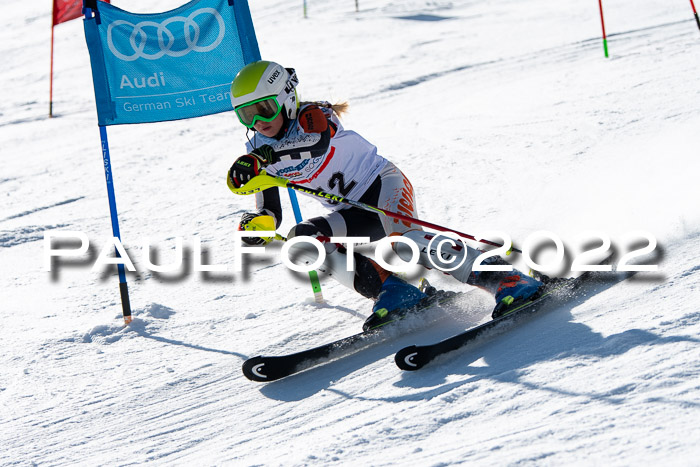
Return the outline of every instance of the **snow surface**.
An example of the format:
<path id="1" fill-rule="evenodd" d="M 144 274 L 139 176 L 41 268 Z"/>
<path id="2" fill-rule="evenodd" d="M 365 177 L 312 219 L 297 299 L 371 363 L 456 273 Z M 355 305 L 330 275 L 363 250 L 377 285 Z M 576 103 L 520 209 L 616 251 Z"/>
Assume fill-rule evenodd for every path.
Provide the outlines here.
<path id="1" fill-rule="evenodd" d="M 176 122 L 108 128 L 123 241 L 140 272 L 128 276 L 135 321 L 124 328 L 115 273 L 91 272 L 92 264 L 111 233 L 89 61 L 80 20 L 56 26 L 53 120 L 48 115 L 50 2 L 4 1 L 0 24 L 0 408 L 0 465 L 109 464 L 286 465 L 700 465 L 700 312 L 697 305 L 700 249 L 698 133 L 700 126 L 700 36 L 687 1 L 609 0 L 604 3 L 611 58 L 604 58 L 597 1 L 360 1 L 357 13 L 353 1 L 308 1 L 309 19 L 302 19 L 301 3 L 276 0 L 250 2 L 262 55 L 297 69 L 303 99 L 350 100 L 345 126 L 363 134 L 408 175 L 417 190 L 421 218 L 471 233 L 500 229 L 520 243 L 536 230 L 551 230 L 572 246 L 580 233 L 595 229 L 610 235 L 616 248 L 629 248 L 628 232 L 646 231 L 658 238 L 657 250 L 644 261 L 659 264 L 658 273 L 645 273 L 608 288 L 581 303 L 542 314 L 452 354 L 416 373 L 400 372 L 392 358 L 401 346 L 432 342 L 486 319 L 493 302 L 481 291 L 472 291 L 434 324 L 330 364 L 264 386 L 244 379 L 239 366 L 249 356 L 296 351 L 359 331 L 372 303 L 327 279 L 322 285 L 327 306 L 314 305 L 307 277 L 292 274 L 279 261 L 279 244 L 268 247 L 271 255 L 247 262 L 246 273 L 198 273 L 189 265 L 175 275 L 145 271 L 141 241 L 150 237 L 159 247 L 161 263 L 174 260 L 173 238 L 184 237 L 190 265 L 192 240 L 202 240 L 209 263 L 235 266 L 232 236 L 240 214 L 252 207 L 252 198 L 232 196 L 224 181 L 226 170 L 243 149 L 246 134 L 232 113 Z M 52 273 L 43 270 L 45 232 L 80 229 L 92 240 L 88 256 L 56 264 Z M 153 12 L 178 7 L 179 1 L 112 1 L 130 11 Z M 426 277 L 450 291 L 470 288 L 431 270 Z M 301 202 L 306 218 L 324 209 L 308 197 Z M 289 206 L 281 234 L 294 224 Z"/>

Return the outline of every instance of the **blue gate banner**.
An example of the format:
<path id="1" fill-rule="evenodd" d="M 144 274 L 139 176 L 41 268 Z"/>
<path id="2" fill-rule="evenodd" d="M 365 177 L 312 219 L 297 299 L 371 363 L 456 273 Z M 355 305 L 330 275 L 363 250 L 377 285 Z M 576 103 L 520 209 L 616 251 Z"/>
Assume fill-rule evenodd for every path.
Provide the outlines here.
<path id="1" fill-rule="evenodd" d="M 165 121 L 196 117 L 232 110 L 230 99 L 230 84 L 238 71 L 248 63 L 261 59 L 247 1 L 243 0 L 194 0 L 176 9 L 158 14 L 134 14 L 102 2 L 94 2 L 95 11 L 87 10 L 84 27 L 91 63 L 99 126 Z"/>

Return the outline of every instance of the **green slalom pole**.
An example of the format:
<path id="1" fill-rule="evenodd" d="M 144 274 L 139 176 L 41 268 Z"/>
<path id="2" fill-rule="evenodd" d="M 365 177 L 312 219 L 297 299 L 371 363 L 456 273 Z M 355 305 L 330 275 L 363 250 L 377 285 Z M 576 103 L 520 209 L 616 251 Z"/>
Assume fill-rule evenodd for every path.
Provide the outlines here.
<path id="1" fill-rule="evenodd" d="M 275 221 L 273 217 L 268 215 L 265 215 L 256 217 L 245 226 L 245 230 L 252 231 L 275 231 Z M 317 303 L 324 303 L 319 280 L 318 275 L 316 271 L 309 271 L 309 275 L 314 293 L 314 298 Z M 289 239 L 275 232 L 274 237 L 264 238 L 264 240 L 269 241 L 275 240 L 285 242 Z M 295 216 L 298 209 L 298 204 L 295 193 L 290 193 L 290 199 L 294 199 L 293 204 L 295 211 Z"/>
<path id="2" fill-rule="evenodd" d="M 316 303 L 325 303 L 322 294 L 321 287 L 317 272 L 313 270 L 309 272 L 309 277 L 311 282 L 312 288 L 314 295 L 314 299 Z M 295 217 L 297 223 L 301 223 L 303 220 L 296 195 L 292 188 L 288 188 L 288 191 Z"/>
<path id="3" fill-rule="evenodd" d="M 607 39 L 604 22 L 602 3 L 602 0 L 599 0 L 599 5 L 601 21 L 602 28 L 603 40 L 605 56 L 607 58 L 609 57 L 608 50 Z"/>

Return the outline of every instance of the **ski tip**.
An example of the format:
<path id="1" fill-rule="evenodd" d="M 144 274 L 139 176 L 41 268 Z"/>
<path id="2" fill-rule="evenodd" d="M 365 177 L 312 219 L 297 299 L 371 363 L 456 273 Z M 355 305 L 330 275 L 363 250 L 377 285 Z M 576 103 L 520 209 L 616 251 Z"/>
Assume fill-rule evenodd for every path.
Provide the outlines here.
<path id="1" fill-rule="evenodd" d="M 243 364 L 242 369 L 244 376 L 250 380 L 258 382 L 263 382 L 272 381 L 273 379 L 266 374 L 266 370 L 264 361 L 261 356 L 257 356 L 246 360 Z"/>
<path id="2" fill-rule="evenodd" d="M 420 369 L 425 364 L 419 361 L 418 349 L 415 345 L 411 345 L 413 346 L 406 347 L 397 352 L 395 356 L 395 362 L 400 369 L 407 371 L 414 371 Z"/>

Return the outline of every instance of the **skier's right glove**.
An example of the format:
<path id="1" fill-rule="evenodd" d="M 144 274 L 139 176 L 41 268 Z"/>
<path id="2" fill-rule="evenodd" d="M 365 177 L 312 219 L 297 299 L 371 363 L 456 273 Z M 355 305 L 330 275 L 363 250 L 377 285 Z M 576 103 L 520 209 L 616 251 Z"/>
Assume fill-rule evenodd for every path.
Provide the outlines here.
<path id="1" fill-rule="evenodd" d="M 255 219 L 260 217 L 264 215 L 259 212 L 255 213 L 244 213 L 241 218 L 238 228 L 239 231 L 248 231 L 261 230 L 254 228 Z M 247 244 L 253 246 L 267 245 L 274 238 L 258 237 L 242 237 L 242 241 Z"/>
<path id="2" fill-rule="evenodd" d="M 235 188 L 239 188 L 244 185 L 254 177 L 258 175 L 262 169 L 267 165 L 267 161 L 264 158 L 257 154 L 251 153 L 240 157 L 235 161 L 229 171 L 229 184 L 233 185 Z"/>

